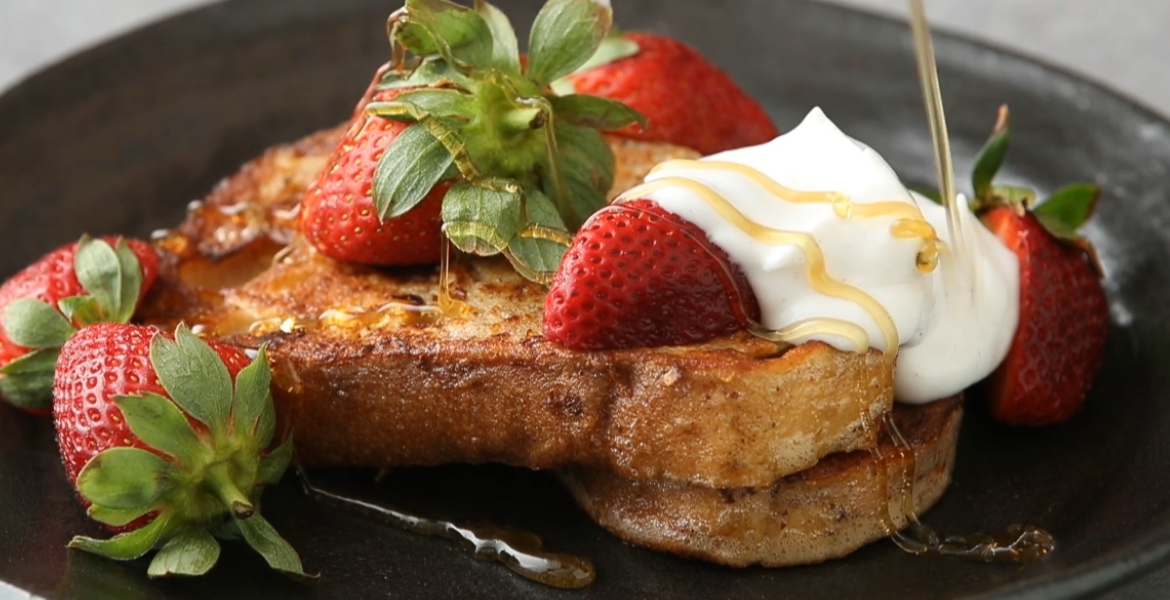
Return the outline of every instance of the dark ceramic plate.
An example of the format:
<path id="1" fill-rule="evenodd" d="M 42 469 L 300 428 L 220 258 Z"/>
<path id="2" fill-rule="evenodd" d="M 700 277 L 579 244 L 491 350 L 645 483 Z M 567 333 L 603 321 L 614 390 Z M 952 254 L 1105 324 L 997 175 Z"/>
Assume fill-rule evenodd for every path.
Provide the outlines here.
<path id="1" fill-rule="evenodd" d="M 313 504 L 290 481 L 267 494 L 266 513 L 323 579 L 309 590 L 266 572 L 258 558 L 237 547 L 228 548 L 215 572 L 202 580 L 148 582 L 143 564 L 118 564 L 64 549 L 72 533 L 101 534 L 78 507 L 59 467 L 48 423 L 0 405 L 0 597 L 21 590 L 52 598 L 512 597 L 912 598 L 1071 598 L 1104 588 L 1152 568 L 1170 554 L 1170 379 L 1170 205 L 1164 201 L 1170 156 L 1170 124 L 1127 101 L 1070 75 L 963 40 L 940 35 L 937 48 L 958 164 L 965 168 L 990 127 L 999 102 L 1012 104 L 1016 133 L 1008 177 L 1047 191 L 1064 182 L 1089 178 L 1104 186 L 1105 203 L 1092 231 L 1106 265 L 1114 318 L 1108 358 L 1084 413 L 1065 425 L 1042 431 L 1017 431 L 994 425 L 976 404 L 964 424 L 954 484 L 928 520 L 941 530 L 966 531 L 1026 520 L 1052 530 L 1061 546 L 1049 559 L 1022 568 L 909 557 L 884 540 L 829 564 L 777 570 L 733 570 L 654 553 L 620 543 L 577 512 L 564 492 L 543 475 L 498 467 L 400 471 L 374 492 L 431 511 L 518 525 L 544 535 L 549 546 L 592 557 L 600 575 L 584 592 L 561 592 L 518 578 L 496 564 L 473 561 L 443 540 L 421 538 Z M 376 65 L 388 56 L 382 21 L 393 3 L 369 0 L 238 0 L 179 16 L 78 56 L 29 80 L 0 99 L 0 275 L 7 276 L 42 253 L 84 232 L 142 234 L 179 222 L 186 204 L 266 147 L 339 122 L 348 113 Z M 618 7 L 622 25 L 671 33 L 700 47 L 766 105 L 781 127 L 790 127 L 812 106 L 820 104 L 846 131 L 874 146 L 911 182 L 930 182 L 933 164 L 905 25 L 801 0 L 750 0 L 724 11 L 714 2 L 645 0 Z M 536 2 L 500 1 L 511 13 L 532 15 Z"/>

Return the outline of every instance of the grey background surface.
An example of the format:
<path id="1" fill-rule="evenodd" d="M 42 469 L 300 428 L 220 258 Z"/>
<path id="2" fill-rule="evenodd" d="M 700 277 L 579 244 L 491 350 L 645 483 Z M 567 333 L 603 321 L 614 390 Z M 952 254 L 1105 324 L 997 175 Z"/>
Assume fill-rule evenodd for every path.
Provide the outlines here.
<path id="1" fill-rule="evenodd" d="M 1166 115 L 1170 115 L 1170 39 L 1164 31 L 1170 24 L 1170 0 L 926 0 L 933 26 L 961 33 L 1016 50 L 1094 79 Z M 191 8 L 211 3 L 207 0 L 0 0 L 0 92 L 29 75 L 78 51 L 149 22 Z M 1166 568 L 1104 596 L 1108 600 L 1141 600 L 1170 597 L 1170 568 Z M 833 0 L 838 3 L 898 15 L 905 13 L 906 0 Z M 637 0 L 613 0 L 620 19 L 621 3 Z"/>

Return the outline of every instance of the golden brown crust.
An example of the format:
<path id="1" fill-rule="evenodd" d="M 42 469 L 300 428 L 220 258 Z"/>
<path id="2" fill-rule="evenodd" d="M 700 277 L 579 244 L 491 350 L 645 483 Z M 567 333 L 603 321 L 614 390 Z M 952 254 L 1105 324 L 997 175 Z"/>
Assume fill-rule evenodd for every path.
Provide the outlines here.
<path id="1" fill-rule="evenodd" d="M 879 455 L 863 451 L 830 455 L 812 468 L 762 488 L 723 489 L 665 482 L 635 482 L 604 471 L 577 469 L 562 471 L 562 479 L 585 511 L 614 534 L 638 545 L 733 566 L 783 566 L 819 562 L 845 555 L 908 524 L 902 508 L 905 475 L 914 468 L 914 504 L 920 512 L 929 509 L 941 497 L 949 484 L 962 411 L 960 398 L 952 398 L 921 406 L 897 406 L 892 414 L 914 452 L 901 454 L 887 436 L 883 436 Z"/>
<path id="2" fill-rule="evenodd" d="M 275 146 L 242 167 L 235 175 L 220 182 L 202 202 L 194 206 L 177 232 L 187 239 L 195 242 L 193 249 L 198 255 L 214 260 L 225 258 L 258 240 L 269 239 L 280 246 L 289 243 L 297 229 L 299 203 L 304 192 L 324 166 L 346 129 L 345 125 L 318 132 L 291 144 Z"/>

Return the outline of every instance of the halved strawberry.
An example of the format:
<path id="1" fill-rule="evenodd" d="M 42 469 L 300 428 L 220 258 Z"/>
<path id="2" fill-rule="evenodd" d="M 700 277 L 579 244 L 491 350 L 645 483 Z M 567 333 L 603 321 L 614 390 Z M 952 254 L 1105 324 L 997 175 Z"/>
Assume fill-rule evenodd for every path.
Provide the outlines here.
<path id="1" fill-rule="evenodd" d="M 697 226 L 663 209 L 655 201 L 643 199 L 613 205 L 595 214 L 579 231 L 552 282 L 544 310 L 544 336 L 570 349 L 585 350 L 694 344 L 732 333 L 759 319 L 759 307 L 744 273 Z"/>
<path id="2" fill-rule="evenodd" d="M 1007 106 L 1001 108 L 999 120 L 974 169 L 973 183 L 977 198 L 972 203 L 985 224 L 1018 257 L 1020 274 L 1019 323 L 1007 356 L 988 381 L 991 414 L 999 421 L 1016 425 L 1041 426 L 1062 422 L 1079 410 L 1102 362 L 1109 325 L 1108 301 L 1100 281 L 1101 271 L 1091 244 L 1076 231 L 1092 216 L 1100 194 L 1095 186 L 1084 184 L 1067 185 L 1042 203 L 1035 204 L 1035 193 L 1025 188 L 993 185 L 993 178 L 1003 161 L 1010 139 Z"/>
<path id="3" fill-rule="evenodd" d="M 1109 326 L 1108 304 L 1097 272 L 1083 248 L 1054 237 L 1032 213 L 1019 214 L 1007 206 L 991 208 L 983 217 L 984 222 L 1019 259 L 1020 269 L 1019 323 L 1008 354 L 989 382 L 991 412 L 997 420 L 1018 425 L 1039 426 L 1063 422 L 1079 409 L 1104 358 L 1104 346 Z"/>

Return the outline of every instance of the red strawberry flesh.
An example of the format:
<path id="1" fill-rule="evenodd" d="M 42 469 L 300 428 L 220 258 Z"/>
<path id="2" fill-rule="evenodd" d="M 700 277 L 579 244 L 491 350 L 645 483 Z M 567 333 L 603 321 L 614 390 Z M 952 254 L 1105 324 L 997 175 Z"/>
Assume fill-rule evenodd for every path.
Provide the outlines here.
<path id="1" fill-rule="evenodd" d="M 1091 383 L 1103 360 L 1109 321 L 1107 299 L 1096 272 L 1082 248 L 1055 239 L 1030 213 L 1022 216 L 1007 207 L 997 207 L 988 212 L 984 219 L 988 226 L 1020 260 L 1020 294 L 1019 323 L 1008 354 L 989 382 L 992 415 L 998 420 L 1018 425 L 1042 426 L 1065 421 L 1081 407 Z"/>
<path id="2" fill-rule="evenodd" d="M 552 282 L 544 310 L 544 336 L 570 349 L 584 350 L 695 344 L 733 333 L 760 317 L 758 306 L 745 275 L 698 227 L 664 210 L 652 200 L 637 200 L 605 208 L 586 223 L 576 237 Z"/>

